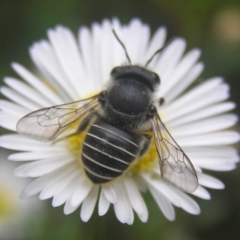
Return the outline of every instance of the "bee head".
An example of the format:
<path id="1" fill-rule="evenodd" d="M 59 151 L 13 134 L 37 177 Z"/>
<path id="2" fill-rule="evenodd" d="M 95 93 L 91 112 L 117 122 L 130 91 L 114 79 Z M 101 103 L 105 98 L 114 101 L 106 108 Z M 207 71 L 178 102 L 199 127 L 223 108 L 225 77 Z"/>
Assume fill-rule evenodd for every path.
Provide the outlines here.
<path id="1" fill-rule="evenodd" d="M 160 83 L 160 79 L 158 75 L 154 72 L 147 70 L 146 68 L 134 65 L 130 66 L 119 66 L 112 69 L 111 74 L 113 81 L 121 81 L 127 79 L 132 79 L 140 82 L 147 86 L 152 92 L 158 87 Z"/>

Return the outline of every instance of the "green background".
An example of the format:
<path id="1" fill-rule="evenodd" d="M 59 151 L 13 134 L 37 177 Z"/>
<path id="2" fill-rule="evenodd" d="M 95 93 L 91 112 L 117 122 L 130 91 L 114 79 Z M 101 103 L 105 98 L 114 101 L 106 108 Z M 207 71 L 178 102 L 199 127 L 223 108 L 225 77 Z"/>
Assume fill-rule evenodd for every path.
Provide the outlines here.
<path id="1" fill-rule="evenodd" d="M 106 18 L 118 17 L 122 23 L 127 23 L 134 17 L 138 17 L 144 22 L 150 25 L 152 32 L 162 25 L 167 27 L 169 39 L 175 36 L 180 36 L 186 39 L 188 44 L 188 49 L 198 47 L 202 49 L 201 61 L 205 62 L 205 70 L 201 77 L 206 78 L 214 76 L 223 76 L 231 87 L 231 99 L 239 104 L 234 112 L 240 114 L 240 99 L 239 95 L 240 77 L 240 36 L 236 34 L 240 29 L 240 2 L 232 0 L 180 0 L 176 1 L 170 0 L 156 0 L 140 1 L 136 0 L 120 1 L 101 0 L 101 1 L 82 0 L 26 1 L 0 1 L 0 76 L 15 76 L 10 66 L 10 62 L 14 61 L 19 62 L 28 68 L 32 66 L 28 53 L 29 46 L 34 42 L 46 37 L 46 30 L 60 24 L 67 26 L 76 34 L 80 25 L 90 26 L 93 21 L 101 21 Z M 117 220 L 112 209 L 103 217 L 98 217 L 96 210 L 88 223 L 83 223 L 79 218 L 79 210 L 69 216 L 65 216 L 61 207 L 55 209 L 51 207 L 51 200 L 43 202 L 47 210 L 45 214 L 36 221 L 26 223 L 26 234 L 32 231 L 37 231 L 40 239 L 50 239 L 54 240 L 71 239 L 85 240 L 98 239 L 112 239 L 116 240 L 133 239 L 195 240 L 200 239 L 208 240 L 217 239 L 240 239 L 240 169 L 231 172 L 211 173 L 226 184 L 226 190 L 209 190 L 213 198 L 209 201 L 195 198 L 202 210 L 200 216 L 194 216 L 176 208 L 176 219 L 173 223 L 166 220 L 149 194 L 145 195 L 149 211 L 149 219 L 147 223 L 141 223 L 136 216 L 133 226 L 123 225 Z M 2 133 L 7 131 L 1 129 Z"/>

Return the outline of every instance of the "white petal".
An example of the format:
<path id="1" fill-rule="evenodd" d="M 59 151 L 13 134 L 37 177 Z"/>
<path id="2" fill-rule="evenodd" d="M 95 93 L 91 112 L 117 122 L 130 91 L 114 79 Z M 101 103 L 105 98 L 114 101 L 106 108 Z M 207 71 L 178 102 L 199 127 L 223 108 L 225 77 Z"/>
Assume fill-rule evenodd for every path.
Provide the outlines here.
<path id="1" fill-rule="evenodd" d="M 237 150 L 232 147 L 222 146 L 221 147 L 217 146 L 208 146 L 204 147 L 193 147 L 185 148 L 185 150 L 191 158 L 198 158 L 203 160 L 201 161 L 205 161 L 206 160 L 210 165 L 212 160 L 214 164 L 216 163 L 217 165 L 217 162 L 215 162 L 215 159 L 220 159 L 218 160 L 224 159 L 228 162 L 233 162 L 235 163 L 239 161 L 239 158 Z"/>
<path id="2" fill-rule="evenodd" d="M 16 131 L 16 125 L 19 119 L 19 118 L 3 112 L 0 112 L 0 126 L 1 126 L 7 129 L 14 131 Z"/>
<path id="3" fill-rule="evenodd" d="M 224 100 L 228 98 L 229 94 L 229 86 L 222 82 L 224 81 L 220 78 L 213 78 L 198 86 L 193 89 L 167 106 L 163 107 L 161 111 L 165 119 L 165 121 L 169 121 L 184 115 L 202 108 L 206 106 L 210 106 L 211 104 L 219 102 Z"/>
<path id="4" fill-rule="evenodd" d="M 65 215 L 71 214 L 72 213 L 79 207 L 81 203 L 77 204 L 79 205 L 73 206 L 72 207 L 71 200 L 71 196 L 67 201 L 64 206 L 64 210 L 63 210 Z"/>
<path id="5" fill-rule="evenodd" d="M 236 169 L 237 165 L 236 167 L 236 164 L 226 164 L 210 165 L 203 165 L 202 163 L 202 168 L 214 171 L 231 171 L 235 169 Z"/>
<path id="6" fill-rule="evenodd" d="M 41 93 L 52 102 L 53 105 L 56 105 L 62 103 L 62 102 L 59 98 L 54 92 L 50 90 L 51 89 L 44 84 L 44 83 L 25 68 L 19 64 L 17 63 L 12 63 L 12 68 L 26 81 Z"/>
<path id="7" fill-rule="evenodd" d="M 175 187 L 172 186 L 167 184 L 162 181 L 156 181 L 155 179 L 149 178 L 151 177 L 147 174 L 141 174 L 141 175 L 146 181 L 150 187 L 154 188 L 160 192 L 174 204 L 175 206 L 183 208 L 186 211 L 192 214 L 198 214 L 200 213 L 200 209 L 197 203 L 186 194 L 184 193 L 180 190 Z"/>
<path id="8" fill-rule="evenodd" d="M 191 194 L 200 198 L 207 200 L 211 199 L 210 193 L 204 188 L 203 187 L 199 185 L 197 189 L 192 193 Z"/>
<path id="9" fill-rule="evenodd" d="M 186 194 L 182 192 L 178 189 L 175 189 L 175 188 L 171 186 L 166 186 L 171 189 L 170 190 L 171 194 L 173 194 L 178 200 L 180 204 L 180 207 L 184 209 L 186 211 L 192 214 L 200 214 L 200 209 L 197 203 L 191 198 Z"/>
<path id="10" fill-rule="evenodd" d="M 240 140 L 240 136 L 237 132 L 233 131 L 223 131 L 225 132 L 220 132 L 205 134 L 194 136 L 180 137 L 176 138 L 176 140 L 181 147 L 188 146 L 188 147 L 193 146 L 207 146 L 222 145 L 226 145 L 235 143 L 239 141 Z"/>
<path id="11" fill-rule="evenodd" d="M 191 83 L 195 81 L 200 75 L 202 72 L 204 68 L 204 64 L 200 62 L 199 63 L 195 63 L 197 64 L 191 68 L 179 81 L 171 90 L 165 97 L 165 99 L 167 103 L 171 102 L 175 99 L 189 87 Z M 158 96 L 161 97 L 163 96 Z"/>
<path id="12" fill-rule="evenodd" d="M 93 46 L 92 44 L 93 52 L 93 59 L 92 66 L 94 70 L 94 74 L 92 79 L 90 80 L 94 81 L 94 84 L 97 91 L 101 90 L 103 82 L 103 80 L 101 77 L 101 71 L 100 64 L 101 55 L 100 57 L 101 32 L 99 24 L 95 23 L 92 26 L 92 32 Z"/>
<path id="13" fill-rule="evenodd" d="M 98 186 L 94 186 L 91 190 L 88 195 L 85 199 L 82 205 L 81 209 L 80 216 L 82 220 L 82 221 L 87 222 L 90 218 L 94 210 L 94 209 L 97 199 L 99 187 Z"/>
<path id="14" fill-rule="evenodd" d="M 124 186 L 128 196 L 129 201 L 132 207 L 136 212 L 142 222 L 146 222 L 148 218 L 148 211 L 145 203 L 134 181 L 130 178 L 128 178 L 126 177 L 123 182 L 124 182 Z"/>
<path id="15" fill-rule="evenodd" d="M 219 189 L 223 189 L 225 187 L 223 183 L 219 180 L 213 177 L 206 174 L 200 173 L 202 174 L 198 174 L 198 176 L 199 184 L 200 184 L 206 187 L 210 188 Z"/>
<path id="16" fill-rule="evenodd" d="M 101 191 L 99 199 L 98 208 L 98 212 L 99 216 L 101 216 L 105 215 L 108 210 L 110 206 L 110 203 L 105 196 L 103 192 L 104 191 Z"/>
<path id="17" fill-rule="evenodd" d="M 168 126 L 170 127 L 174 127 L 191 122 L 213 116 L 229 111 L 235 108 L 236 106 L 236 104 L 232 102 L 226 102 L 218 104 L 208 107 L 202 109 L 184 116 L 177 118 L 172 121 L 168 122 Z"/>
<path id="18" fill-rule="evenodd" d="M 133 64 L 144 64 L 146 60 L 147 59 L 142 59 L 143 54 L 143 50 L 145 50 L 146 44 L 148 41 L 149 36 L 149 32 L 139 19 L 133 19 L 125 30 L 126 30 L 124 36 L 122 40 L 126 46 L 127 50 L 128 53 Z"/>
<path id="19" fill-rule="evenodd" d="M 112 42 L 112 50 L 113 48 L 112 55 L 113 55 L 112 64 L 113 67 L 122 65 L 122 64 L 127 62 L 126 56 L 124 50 L 120 44 L 114 36 L 111 37 L 113 37 Z M 119 21 L 115 17 L 112 22 L 112 28 L 114 29 L 118 36 L 122 41 L 124 40 L 123 37 L 124 36 L 123 32 L 124 32 L 122 27 Z"/>
<path id="20" fill-rule="evenodd" d="M 33 111 L 37 109 L 39 109 L 39 105 L 36 104 L 30 101 L 24 96 L 23 96 L 15 91 L 7 87 L 1 87 L 1 89 L 0 90 L 3 95 L 12 101 L 25 108 L 29 110 L 29 111 Z"/>
<path id="21" fill-rule="evenodd" d="M 230 127 L 236 124 L 238 120 L 238 117 L 234 114 L 225 114 L 220 116 L 209 118 L 205 120 L 201 120 L 197 122 L 191 123 L 189 123 L 185 125 L 174 127 L 171 128 L 171 132 L 174 137 L 181 137 L 193 135 L 197 135 L 206 133 L 210 132 L 219 131 Z"/>
<path id="22" fill-rule="evenodd" d="M 80 49 L 84 64 L 85 68 L 87 79 L 92 80 L 94 75 L 93 72 L 93 57 L 94 59 L 92 45 L 93 44 L 91 35 L 90 31 L 87 27 L 83 27 L 81 28 L 80 28 L 78 36 Z M 94 90 L 94 86 L 93 81 L 86 81 L 86 85 L 85 87 L 87 92 L 93 92 Z"/>
<path id="23" fill-rule="evenodd" d="M 79 206 L 89 193 L 93 186 L 90 181 L 89 181 L 85 175 L 83 175 L 78 181 L 78 186 L 74 192 L 71 198 L 71 205 L 74 206 L 72 207 Z"/>
<path id="24" fill-rule="evenodd" d="M 47 143 L 43 143 L 29 139 L 25 137 L 15 134 L 9 134 L 7 135 L 2 135 L 0 138 L 0 146 L 5 148 L 10 149 L 24 151 L 36 151 L 53 150 L 53 149 L 57 152 L 58 150 L 62 150 L 63 147 L 65 147 L 65 143 L 63 144 L 59 142 L 59 144 L 52 145 Z"/>
<path id="25" fill-rule="evenodd" d="M 54 182 L 45 187 L 41 192 L 39 196 L 39 199 L 43 200 L 46 199 L 53 197 L 55 195 L 56 195 L 62 191 L 63 189 L 72 178 L 72 175 L 76 175 L 76 171 L 73 167 L 72 169 L 66 172 L 59 178 Z"/>
<path id="26" fill-rule="evenodd" d="M 81 177 L 83 176 L 79 175 L 76 180 L 75 183 L 71 184 L 71 187 L 72 191 L 70 190 L 71 192 L 68 197 L 68 198 L 64 207 L 64 213 L 67 215 L 75 211 L 80 205 L 84 199 L 82 198 L 83 199 L 77 202 L 79 203 L 73 206 L 72 203 L 72 199 L 73 195 L 79 186 L 79 183 L 81 183 Z M 88 191 L 86 195 L 90 192 Z"/>
<path id="27" fill-rule="evenodd" d="M 191 51 L 184 56 L 175 68 L 174 71 L 173 75 L 168 78 L 168 82 L 166 85 L 166 86 L 162 92 L 163 96 L 167 96 L 168 92 L 171 92 L 171 90 L 179 81 L 194 65 L 199 57 L 201 52 L 200 51 L 199 49 L 195 49 Z"/>
<path id="28" fill-rule="evenodd" d="M 202 170 L 201 167 L 197 166 L 199 165 L 194 165 L 195 170 L 196 172 L 200 172 L 201 174 Z"/>
<path id="29" fill-rule="evenodd" d="M 76 171 L 68 177 L 62 185 L 61 188 L 61 190 L 54 194 L 54 197 L 52 202 L 52 206 L 55 207 L 59 206 L 63 204 L 71 197 L 77 186 L 76 183 L 79 177 L 79 172 L 78 170 L 74 170 Z"/>
<path id="30" fill-rule="evenodd" d="M 128 223 L 127 222 L 131 213 L 130 206 L 130 204 L 127 198 L 126 193 L 122 184 L 120 181 L 115 181 L 113 184 L 114 189 L 116 194 L 117 200 L 117 201 L 114 205 L 114 209 L 116 216 L 120 222 L 124 223 Z"/>
<path id="31" fill-rule="evenodd" d="M 4 82 L 10 87 L 17 92 L 22 95 L 25 96 L 33 102 L 35 102 L 39 107 L 44 106 L 48 106 L 52 104 L 51 101 L 48 100 L 34 89 L 21 81 L 14 78 L 9 77 L 5 77 L 7 78 L 4 78 Z"/>
<path id="32" fill-rule="evenodd" d="M 175 218 L 175 212 L 173 207 L 169 200 L 160 192 L 155 190 L 154 188 L 150 187 L 149 188 L 149 189 L 157 204 L 166 218 L 170 221 L 173 221 Z"/>
<path id="33" fill-rule="evenodd" d="M 146 59 L 148 49 L 148 45 L 150 40 L 150 35 L 151 35 L 149 26 L 145 24 L 142 24 L 141 26 L 141 30 L 139 31 L 139 35 L 143 37 L 140 37 L 141 41 L 140 51 L 139 49 L 138 54 L 138 60 L 139 64 L 143 64 L 145 65 L 148 59 L 147 57 Z"/>
<path id="34" fill-rule="evenodd" d="M 21 198 L 27 198 L 32 196 L 40 192 L 45 187 L 49 185 L 47 184 L 51 184 L 51 181 L 55 180 L 53 175 L 57 175 L 56 171 L 55 173 L 51 173 L 42 177 L 39 178 L 33 181 L 25 188 L 21 194 Z"/>
<path id="35" fill-rule="evenodd" d="M 146 183 L 140 176 L 136 175 L 137 176 L 134 176 L 135 183 L 140 191 L 143 192 L 147 192 L 147 187 Z M 158 168 L 158 174 L 159 172 L 159 166 Z"/>
<path id="36" fill-rule="evenodd" d="M 102 191 L 106 198 L 110 203 L 114 203 L 113 204 L 117 202 L 117 199 L 115 191 L 112 185 L 103 185 L 102 187 Z"/>
<path id="37" fill-rule="evenodd" d="M 55 31 L 51 30 L 48 31 L 48 36 L 54 49 L 54 51 L 63 70 L 67 77 L 70 82 L 66 90 L 69 94 L 73 96 L 73 100 L 83 96 L 84 90 L 84 85 L 80 86 L 78 81 L 81 79 L 86 79 L 85 75 L 82 61 L 76 41 L 71 31 L 68 29 L 61 26 L 58 26 Z"/>
<path id="38" fill-rule="evenodd" d="M 153 37 L 152 37 L 147 51 L 146 58 L 148 61 L 151 58 L 156 51 L 162 48 L 166 39 L 167 32 L 165 27 L 161 27 L 154 33 Z M 150 67 L 155 65 L 157 60 L 159 56 L 156 56 L 149 65 Z"/>
<path id="39" fill-rule="evenodd" d="M 0 108 L 2 111 L 12 115 L 13 116 L 15 116 L 19 118 L 25 115 L 29 112 L 28 110 L 16 104 L 6 100 L 0 100 Z"/>
<path id="40" fill-rule="evenodd" d="M 30 161 L 44 159 L 44 158 L 59 157 L 66 158 L 70 156 L 70 155 L 65 149 L 61 151 L 59 149 L 56 153 L 55 149 L 47 151 L 42 151 L 36 152 L 38 151 L 30 152 L 25 152 L 17 153 L 9 155 L 8 160 L 17 161 Z"/>
<path id="41" fill-rule="evenodd" d="M 59 94 L 64 102 L 69 102 L 73 100 L 72 95 L 68 95 L 68 92 L 66 92 L 66 86 L 68 90 L 68 80 L 60 65 L 51 45 L 46 41 L 42 40 L 42 41 L 35 43 L 30 49 L 30 54 L 34 62 L 38 67 L 40 69 L 42 73 L 52 86 Z"/>
<path id="42" fill-rule="evenodd" d="M 130 206 L 129 211 L 129 216 L 126 222 L 128 225 L 132 225 L 134 221 L 134 214 L 132 209 Z"/>
<path id="43" fill-rule="evenodd" d="M 156 63 L 155 70 L 159 75 L 162 83 L 161 88 L 160 90 L 162 95 L 164 95 L 164 89 L 167 85 L 168 78 L 173 71 L 173 70 L 180 59 L 185 49 L 186 44 L 185 40 L 178 38 L 177 37 L 174 41 L 167 46 L 166 47 L 163 51 L 160 57 L 158 62 Z"/>
<path id="44" fill-rule="evenodd" d="M 229 167 L 231 169 L 235 169 L 236 165 L 235 161 L 231 161 L 229 158 L 225 157 L 221 157 L 217 158 L 218 157 L 213 158 L 209 157 L 204 157 L 206 158 L 191 158 L 192 163 L 194 163 L 194 165 L 197 165 L 201 167 L 201 168 L 212 169 L 220 169 L 220 167 L 226 167 L 225 171 L 228 171 Z M 188 156 L 190 156 L 189 154 Z"/>
<path id="45" fill-rule="evenodd" d="M 113 51 L 109 51 L 109 49 L 112 49 L 113 42 L 116 41 L 116 40 L 112 32 L 112 27 L 110 22 L 108 21 L 110 20 L 104 20 L 102 24 L 102 28 L 101 39 L 99 42 L 99 63 L 98 63 L 100 67 L 100 76 L 99 76 L 101 83 L 102 83 L 109 79 L 110 77 L 110 73 L 113 67 L 116 67 L 114 66 L 113 65 Z"/>
<path id="46" fill-rule="evenodd" d="M 25 188 L 21 194 L 21 198 L 27 198 L 36 194 L 43 190 L 46 187 L 54 183 L 68 172 L 73 170 L 75 166 L 71 164 L 67 165 L 69 166 L 65 166 L 55 171 L 43 176 L 36 179 L 32 182 Z"/>
<path id="47" fill-rule="evenodd" d="M 169 198 L 170 195 L 171 197 L 170 203 L 171 201 L 175 206 L 180 207 L 180 204 L 179 199 L 175 198 L 175 196 L 173 195 L 171 195 L 171 191 L 168 188 L 160 179 L 160 176 L 158 181 L 155 180 L 150 177 L 149 174 L 143 173 L 141 173 L 141 175 L 143 179 L 146 183 L 148 187 L 150 186 L 163 193 L 165 197 Z M 170 193 L 168 192 L 170 191 Z"/>
<path id="48" fill-rule="evenodd" d="M 195 166 L 197 165 L 203 168 L 209 168 L 211 169 L 217 167 L 216 171 L 221 165 L 221 167 L 226 166 L 225 172 L 230 166 L 230 170 L 234 165 L 234 168 L 236 164 L 239 160 L 239 157 L 235 149 L 228 147 L 217 147 L 211 146 L 213 147 L 202 147 L 198 149 L 196 148 L 189 148 L 185 149 L 187 154 L 190 158 L 192 162 Z"/>
<path id="49" fill-rule="evenodd" d="M 14 172 L 16 176 L 23 177 L 23 176 L 28 177 L 38 177 L 51 172 L 69 163 L 74 161 L 74 157 L 65 158 L 63 159 L 56 157 L 57 158 L 52 158 L 43 160 L 39 160 L 31 163 L 24 164 L 17 168 Z"/>

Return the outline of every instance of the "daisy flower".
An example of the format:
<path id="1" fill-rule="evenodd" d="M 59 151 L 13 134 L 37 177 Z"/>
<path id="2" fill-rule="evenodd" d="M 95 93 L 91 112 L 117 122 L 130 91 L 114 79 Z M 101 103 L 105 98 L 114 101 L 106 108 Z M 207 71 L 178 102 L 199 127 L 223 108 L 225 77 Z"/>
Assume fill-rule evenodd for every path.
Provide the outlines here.
<path id="1" fill-rule="evenodd" d="M 20 118 L 29 113 L 38 109 L 80 100 L 99 93 L 104 90 L 110 78 L 110 72 L 114 67 L 129 64 L 122 46 L 113 34 L 112 29 L 114 29 L 125 46 L 133 65 L 144 66 L 157 50 L 165 45 L 166 37 L 166 29 L 162 26 L 151 36 L 150 28 L 138 19 L 134 19 L 127 25 L 122 25 L 116 18 L 111 21 L 105 20 L 100 24 L 94 23 L 91 28 L 81 27 L 77 39 L 69 29 L 62 26 L 47 31 L 48 39 L 37 42 L 30 48 L 30 56 L 36 68 L 34 73 L 18 63 L 12 63 L 12 67 L 22 80 L 7 76 L 4 80 L 6 86 L 1 87 L 1 93 L 10 100 L 1 100 L 1 115 L 0 122 L 1 126 L 16 132 L 16 125 Z M 112 203 L 117 219 L 123 223 L 132 224 L 134 220 L 134 211 L 143 223 L 148 220 L 148 210 L 142 194 L 148 190 L 166 218 L 171 221 L 175 219 L 174 205 L 192 214 L 200 214 L 200 208 L 190 195 L 171 185 L 161 180 L 158 158 L 154 143 L 151 144 L 146 154 L 141 157 L 131 165 L 126 173 L 107 184 L 95 184 L 86 176 L 81 159 L 81 151 L 86 131 L 82 131 L 77 134 L 52 143 L 44 143 L 29 139 L 15 133 L 2 136 L 0 140 L 0 145 L 5 148 L 20 151 L 9 156 L 9 160 L 26 163 L 20 165 L 15 171 L 15 175 L 19 177 L 30 177 L 35 179 L 24 189 L 21 196 L 25 198 L 38 194 L 41 200 L 53 198 L 52 205 L 56 207 L 64 204 L 64 214 L 70 214 L 80 207 L 80 218 L 85 222 L 89 220 L 97 204 L 99 216 L 105 215 Z M 203 63 L 199 62 L 200 50 L 195 48 L 185 54 L 186 42 L 180 38 L 176 38 L 149 62 L 148 69 L 158 74 L 161 79 L 161 85 L 156 94 L 156 99 L 165 98 L 164 104 L 158 108 L 159 115 L 172 136 L 181 147 L 191 160 L 197 173 L 198 181 L 198 188 L 191 194 L 203 199 L 210 199 L 210 194 L 206 188 L 223 189 L 224 185 L 221 181 L 203 172 L 203 169 L 218 171 L 227 171 L 235 169 L 238 159 L 237 151 L 229 145 L 239 141 L 239 134 L 235 131 L 226 129 L 236 124 L 238 117 L 229 111 L 235 108 L 235 104 L 227 100 L 229 96 L 229 87 L 221 77 L 213 77 L 189 90 L 189 86 L 199 77 L 204 67 Z"/>
<path id="2" fill-rule="evenodd" d="M 15 165 L 14 163 L 6 161 L 9 151 L 1 150 L 0 157 L 1 157 L 0 180 L 0 239 L 25 239 L 30 237 L 35 240 L 38 236 L 39 232 L 36 226 L 38 226 L 42 215 L 44 211 L 43 206 L 34 198 L 24 201 L 19 198 L 20 190 L 29 182 L 27 178 L 21 181 L 12 175 Z M 32 231 L 27 231 L 27 225 L 31 226 Z M 36 214 L 39 215 L 37 219 L 35 218 Z"/>

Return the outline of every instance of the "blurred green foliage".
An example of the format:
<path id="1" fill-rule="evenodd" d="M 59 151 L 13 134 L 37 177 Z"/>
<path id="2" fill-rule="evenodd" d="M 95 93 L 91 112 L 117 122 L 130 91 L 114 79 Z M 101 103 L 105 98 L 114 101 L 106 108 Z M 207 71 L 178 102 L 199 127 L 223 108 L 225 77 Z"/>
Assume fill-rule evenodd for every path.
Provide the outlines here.
<path id="1" fill-rule="evenodd" d="M 232 100 L 240 104 L 239 90 L 240 84 L 240 38 L 236 36 L 231 37 L 229 32 L 234 24 L 240 27 L 240 21 L 236 18 L 231 18 L 233 12 L 240 14 L 240 0 L 197 0 L 193 1 L 187 0 L 152 0 L 144 1 L 134 0 L 122 1 L 62 0 L 24 0 L 20 1 L 2 0 L 0 6 L 0 73 L 1 77 L 14 74 L 10 67 L 10 62 L 15 61 L 22 63 L 30 68 L 31 62 L 27 52 L 29 47 L 33 42 L 46 37 L 46 30 L 60 24 L 67 26 L 76 33 L 80 25 L 90 26 L 93 21 L 101 21 L 106 18 L 118 17 L 122 23 L 127 23 L 134 17 L 138 17 L 144 22 L 151 26 L 152 31 L 156 30 L 160 25 L 164 25 L 168 28 L 169 37 L 180 36 L 186 39 L 188 43 L 188 49 L 199 47 L 203 53 L 201 59 L 206 65 L 203 77 L 207 78 L 218 75 L 223 76 L 231 86 Z M 181 210 L 176 209 L 176 221 L 168 222 L 163 216 L 150 195 L 146 194 L 145 198 L 148 203 L 149 213 L 149 221 L 143 225 L 137 218 L 132 226 L 123 225 L 117 221 L 112 209 L 103 217 L 98 217 L 96 210 L 88 224 L 79 221 L 79 213 L 75 212 L 69 216 L 64 216 L 61 206 L 57 209 L 52 208 L 50 200 L 45 202 L 47 209 L 47 214 L 43 221 L 39 222 L 40 239 L 62 240 L 67 239 L 90 240 L 99 239 L 138 239 L 193 240 L 203 239 L 208 240 L 219 239 L 237 239 L 240 234 L 239 222 L 240 218 L 240 173 L 239 169 L 232 172 L 220 173 L 213 173 L 226 184 L 226 189 L 222 191 L 210 190 L 213 199 L 209 201 L 197 199 L 202 211 L 201 216 L 193 216 Z M 229 13 L 229 25 L 218 24 L 225 13 Z M 238 106 L 236 110 L 239 116 L 240 110 Z M 26 225 L 26 232 L 31 231 Z M 233 34 L 238 31 L 233 29 Z"/>

